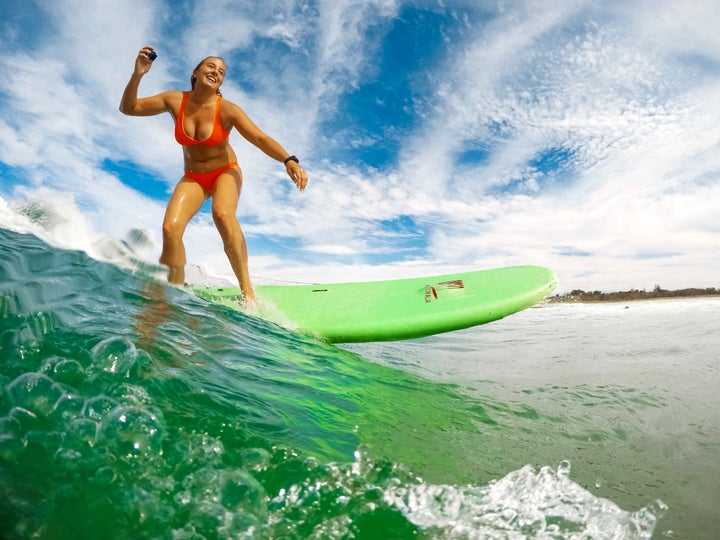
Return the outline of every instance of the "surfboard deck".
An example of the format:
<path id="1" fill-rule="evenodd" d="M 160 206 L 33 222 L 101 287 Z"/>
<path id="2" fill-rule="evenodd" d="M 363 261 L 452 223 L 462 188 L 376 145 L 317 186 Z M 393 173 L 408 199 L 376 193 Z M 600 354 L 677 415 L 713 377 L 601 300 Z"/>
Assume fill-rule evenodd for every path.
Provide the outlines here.
<path id="1" fill-rule="evenodd" d="M 271 312 L 279 313 L 295 330 L 333 342 L 367 342 L 411 339 L 466 328 L 491 322 L 532 306 L 552 292 L 557 287 L 557 278 L 551 270 L 537 266 L 514 266 L 508 267 L 426 277 L 364 282 L 302 285 L 262 285 L 254 287 L 261 309 L 259 316 L 263 317 L 263 307 L 272 306 Z M 210 301 L 239 308 L 240 291 L 238 287 L 206 287 L 194 289 L 195 294 Z"/>

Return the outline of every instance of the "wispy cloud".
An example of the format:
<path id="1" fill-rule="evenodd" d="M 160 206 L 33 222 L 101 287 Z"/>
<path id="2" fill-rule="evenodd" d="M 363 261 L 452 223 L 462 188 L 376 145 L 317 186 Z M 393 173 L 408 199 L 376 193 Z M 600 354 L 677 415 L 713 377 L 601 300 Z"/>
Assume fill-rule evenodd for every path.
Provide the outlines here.
<path id="1" fill-rule="evenodd" d="M 720 262 L 718 215 L 720 211 L 720 12 L 712 2 L 587 1 L 479 3 L 475 2 L 317 1 L 268 0 L 260 10 L 254 2 L 106 2 L 83 6 L 83 17 L 75 17 L 77 1 L 36 2 L 8 16 L 0 41 L 7 52 L 0 61 L 0 161 L 15 172 L 2 183 L 2 195 L 14 200 L 58 193 L 73 200 L 98 231 L 121 237 L 133 226 L 158 234 L 164 208 L 163 188 L 169 193 L 182 172 L 182 153 L 173 140 L 171 117 L 128 118 L 116 110 L 139 47 L 152 43 L 161 55 L 141 84 L 141 95 L 187 86 L 192 67 L 207 54 L 223 54 L 229 67 L 223 95 L 244 107 L 257 124 L 302 158 L 312 177 L 306 193 L 294 191 L 282 168 L 235 134 L 231 136 L 246 176 L 239 212 L 251 246 L 251 272 L 292 279 L 293 272 L 318 279 L 349 279 L 458 268 L 539 262 L 555 268 L 565 289 L 716 285 L 713 270 Z M 203 261 L 213 273 L 230 273 L 210 218 L 201 213 L 186 234 L 191 261 Z M 147 171 L 141 178 L 154 186 L 145 189 L 133 170 Z M 407 46 L 407 36 L 428 36 Z M 42 33 L 27 26 L 41 20 Z M 376 162 L 363 156 L 382 155 Z"/>

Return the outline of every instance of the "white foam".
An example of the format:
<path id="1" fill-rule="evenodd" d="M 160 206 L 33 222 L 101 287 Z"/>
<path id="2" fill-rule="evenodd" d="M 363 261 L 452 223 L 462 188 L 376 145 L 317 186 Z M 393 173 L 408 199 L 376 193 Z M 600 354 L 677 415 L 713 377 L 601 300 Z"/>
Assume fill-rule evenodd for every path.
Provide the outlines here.
<path id="1" fill-rule="evenodd" d="M 49 195 L 40 198 L 10 204 L 0 196 L 0 227 L 24 234 L 32 234 L 50 245 L 63 249 L 85 251 L 91 258 L 112 263 L 125 268 L 137 268 L 144 252 L 155 247 L 151 233 L 138 229 L 129 230 L 125 240 L 118 239 L 109 235 L 96 232 L 89 221 L 71 198 Z"/>
<path id="2" fill-rule="evenodd" d="M 148 267 L 160 279 L 164 279 L 165 268 L 156 262 L 156 242 L 153 234 L 146 229 L 130 228 L 122 239 L 96 231 L 91 222 L 71 197 L 48 193 L 30 200 L 9 202 L 0 196 L 0 227 L 23 234 L 32 234 L 50 245 L 63 249 L 83 251 L 96 260 L 112 263 L 122 268 L 134 270 L 141 266 L 147 271 Z M 197 286 L 211 286 L 218 287 L 237 286 L 237 278 L 232 274 L 219 274 L 206 264 L 188 264 L 185 269 L 185 282 Z M 280 322 L 280 317 L 276 309 L 267 306 L 268 317 L 261 316 L 288 328 L 288 321 Z M 252 278 L 259 283 L 267 280 Z"/>

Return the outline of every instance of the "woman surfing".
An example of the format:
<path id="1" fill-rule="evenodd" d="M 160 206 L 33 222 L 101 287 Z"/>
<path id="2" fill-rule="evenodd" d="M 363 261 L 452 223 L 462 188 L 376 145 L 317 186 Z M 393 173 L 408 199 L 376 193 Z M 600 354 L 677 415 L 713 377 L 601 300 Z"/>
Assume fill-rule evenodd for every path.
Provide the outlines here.
<path id="1" fill-rule="evenodd" d="M 220 91 L 226 72 L 226 65 L 222 58 L 213 56 L 203 59 L 191 73 L 191 91 L 167 91 L 150 97 L 138 98 L 138 87 L 143 76 L 150 70 L 157 55 L 152 47 L 146 46 L 140 50 L 135 62 L 135 68 L 123 94 L 119 108 L 122 113 L 133 116 L 151 116 L 169 112 L 175 121 L 175 139 L 183 147 L 184 173 L 175 188 L 168 204 L 163 221 L 163 244 L 160 262 L 168 267 L 168 282 L 184 284 L 186 258 L 183 235 L 189 221 L 199 210 L 206 199 L 212 198 L 212 217 L 224 244 L 224 249 L 239 283 L 246 306 L 256 301 L 249 274 L 246 242 L 236 215 L 243 177 L 235 152 L 229 143 L 228 137 L 233 127 L 247 140 L 275 160 L 284 163 L 287 173 L 300 191 L 304 190 L 308 181 L 307 172 L 300 166 L 298 158 L 291 155 L 274 139 L 262 131 L 239 106 L 222 98 Z"/>

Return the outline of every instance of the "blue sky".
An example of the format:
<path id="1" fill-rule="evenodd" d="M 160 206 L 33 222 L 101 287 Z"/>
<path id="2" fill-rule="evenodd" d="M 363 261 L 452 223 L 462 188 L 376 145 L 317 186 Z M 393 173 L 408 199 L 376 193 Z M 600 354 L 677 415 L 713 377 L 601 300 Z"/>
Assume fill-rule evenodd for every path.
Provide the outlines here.
<path id="1" fill-rule="evenodd" d="M 251 274 L 257 278 L 305 282 L 394 278 L 518 264 L 540 264 L 554 269 L 561 279 L 560 291 L 720 285 L 720 34 L 720 9 L 714 1 L 416 1 L 255 1 L 6 0 L 0 34 L 3 53 L 0 75 L 0 197 L 5 216 L 28 202 L 62 209 L 67 223 L 47 233 L 51 242 L 87 249 L 101 238 L 124 239 L 130 230 L 142 230 L 153 240 L 139 255 L 152 262 L 157 259 L 164 206 L 182 171 L 182 152 L 173 138 L 171 117 L 130 118 L 116 110 L 139 48 L 152 44 L 160 55 L 140 86 L 140 95 L 188 87 L 191 70 L 206 55 L 221 55 L 228 63 L 223 96 L 241 106 L 259 126 L 300 157 L 311 178 L 306 193 L 296 191 L 280 166 L 235 133 L 230 137 L 246 177 L 238 214 L 248 239 Z M 206 206 L 185 234 L 189 260 L 211 275 L 232 275 Z"/>

